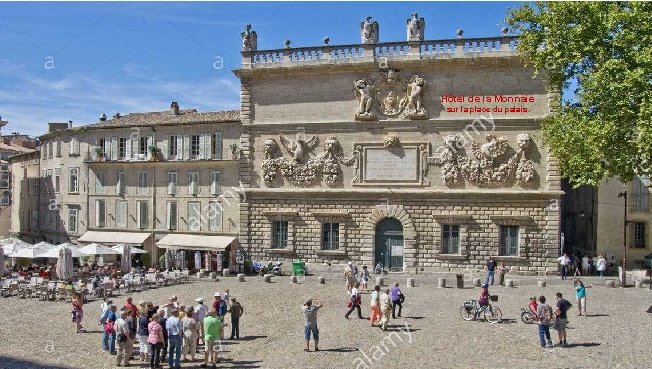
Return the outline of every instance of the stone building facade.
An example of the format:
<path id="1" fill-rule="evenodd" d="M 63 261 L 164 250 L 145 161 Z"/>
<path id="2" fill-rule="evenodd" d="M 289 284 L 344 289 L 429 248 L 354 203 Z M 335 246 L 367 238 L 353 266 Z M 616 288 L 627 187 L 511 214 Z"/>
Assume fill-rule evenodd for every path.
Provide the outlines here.
<path id="1" fill-rule="evenodd" d="M 257 34 L 248 26 L 242 34 L 242 66 L 234 72 L 241 79 L 241 155 L 240 178 L 245 189 L 245 199 L 240 205 L 240 242 L 254 257 L 339 263 L 351 260 L 371 266 L 381 262 L 386 269 L 410 271 L 449 270 L 481 267 L 490 256 L 509 265 L 514 272 L 542 274 L 555 272 L 559 245 L 559 198 L 561 194 L 557 162 L 543 145 L 540 124 L 560 95 L 551 91 L 544 77 L 532 78 L 532 70 L 524 67 L 515 50 L 516 40 L 505 35 L 493 38 L 463 39 L 460 32 L 455 40 L 426 41 L 413 22 L 424 22 L 423 18 L 408 19 L 407 42 L 378 43 L 378 23 L 367 17 L 361 24 L 361 44 L 355 45 L 257 50 Z"/>

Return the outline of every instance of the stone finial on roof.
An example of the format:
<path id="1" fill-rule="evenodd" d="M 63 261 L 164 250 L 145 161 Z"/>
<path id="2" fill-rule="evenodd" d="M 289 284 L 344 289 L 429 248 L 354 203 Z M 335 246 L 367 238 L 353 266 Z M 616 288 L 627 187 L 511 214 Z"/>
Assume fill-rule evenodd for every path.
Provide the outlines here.
<path id="1" fill-rule="evenodd" d="M 244 26 L 244 30 L 241 34 L 242 40 L 242 51 L 257 51 L 257 36 L 256 32 L 251 30 L 252 26 L 248 24 Z"/>
<path id="2" fill-rule="evenodd" d="M 457 28 L 456 35 L 457 33 L 457 38 L 459 39 L 463 38 L 463 36 L 464 30 L 460 28 L 458 30 Z"/>
<path id="3" fill-rule="evenodd" d="M 99 121 L 104 122 L 107 120 L 107 115 L 103 113 L 99 118 Z"/>
<path id="4" fill-rule="evenodd" d="M 407 41 L 423 41 L 425 32 L 425 20 L 423 17 L 419 18 L 417 12 L 411 14 L 411 18 L 407 18 Z"/>
<path id="5" fill-rule="evenodd" d="M 372 21 L 372 16 L 368 16 L 360 23 L 361 39 L 362 44 L 374 44 L 378 43 L 379 37 L 379 25 L 377 21 Z"/>
<path id="6" fill-rule="evenodd" d="M 170 110 L 171 114 L 175 115 L 179 115 L 180 113 L 180 109 L 178 104 L 176 101 L 172 101 L 171 103 Z"/>

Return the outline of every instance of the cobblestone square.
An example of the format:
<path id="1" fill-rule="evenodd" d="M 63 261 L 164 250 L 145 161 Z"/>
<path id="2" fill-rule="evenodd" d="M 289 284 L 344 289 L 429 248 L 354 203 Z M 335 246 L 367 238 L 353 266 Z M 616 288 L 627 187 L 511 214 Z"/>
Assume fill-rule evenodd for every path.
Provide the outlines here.
<path id="1" fill-rule="evenodd" d="M 406 274 L 389 274 L 385 282 L 399 281 L 406 296 L 402 320 L 392 320 L 388 331 L 370 327 L 368 320 L 345 319 L 347 294 L 338 272 L 324 273 L 326 285 L 319 284 L 316 275 L 307 277 L 303 283 L 292 285 L 288 276 L 278 277 L 270 284 L 257 277 L 250 277 L 242 284 L 235 278 L 223 278 L 218 282 L 195 279 L 190 283 L 131 293 L 135 301 L 146 300 L 162 303 L 171 295 L 177 295 L 181 304 L 194 303 L 195 298 L 203 297 L 208 305 L 214 292 L 229 288 L 233 296 L 238 298 L 245 310 L 241 323 L 241 341 L 223 341 L 222 359 L 218 368 L 418 368 L 527 368 L 544 367 L 643 368 L 652 365 L 649 346 L 649 329 L 652 318 L 646 311 L 652 302 L 652 292 L 647 289 L 606 288 L 602 279 L 588 277 L 588 317 L 578 317 L 574 306 L 569 312 L 568 348 L 541 349 L 538 345 L 537 327 L 520 322 L 520 307 L 526 307 L 529 296 L 543 294 L 552 302 L 558 290 L 574 304 L 573 282 L 547 277 L 548 287 L 538 289 L 535 277 L 515 277 L 516 288 L 495 286 L 489 290 L 500 297 L 496 304 L 503 311 L 503 323 L 493 325 L 482 321 L 465 322 L 459 315 L 459 309 L 464 300 L 478 297 L 479 289 L 436 288 L 441 274 L 415 276 L 417 288 L 405 288 Z M 12 297 L 0 300 L 0 368 L 14 369 L 39 368 L 112 368 L 116 358 L 101 350 L 98 318 L 100 301 L 92 301 L 84 306 L 84 324 L 89 333 L 75 334 L 74 324 L 70 322 L 70 303 L 46 302 Z M 302 349 L 303 318 L 300 305 L 310 297 L 319 297 L 326 306 L 319 313 L 320 344 L 322 351 L 305 353 Z M 363 294 L 363 316 L 368 317 L 369 294 Z M 127 295 L 114 297 L 114 302 L 121 307 Z M 199 367 L 200 362 L 182 363 L 183 368 Z M 453 285 L 453 275 L 448 274 L 448 286 Z M 551 330 L 552 338 L 556 339 L 556 332 Z M 139 368 L 141 363 L 132 361 Z"/>

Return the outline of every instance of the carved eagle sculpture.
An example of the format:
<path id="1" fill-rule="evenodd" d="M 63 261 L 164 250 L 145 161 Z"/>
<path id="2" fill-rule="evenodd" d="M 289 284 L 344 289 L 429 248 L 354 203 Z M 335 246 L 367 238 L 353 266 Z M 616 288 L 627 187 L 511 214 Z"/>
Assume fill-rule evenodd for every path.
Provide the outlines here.
<path id="1" fill-rule="evenodd" d="M 473 141 L 471 145 L 471 150 L 475 157 L 480 160 L 486 160 L 491 161 L 495 158 L 505 153 L 508 147 L 508 143 L 506 139 L 502 137 L 497 137 L 493 134 L 486 134 L 486 140 L 487 142 L 483 144 Z"/>
<path id="2" fill-rule="evenodd" d="M 284 135 L 280 135 L 280 140 L 282 144 L 285 148 L 292 156 L 295 163 L 301 163 L 304 159 L 308 152 L 315 148 L 319 141 L 318 137 L 314 135 L 307 141 L 302 138 L 301 139 L 298 134 L 295 140 L 292 140 Z"/>
<path id="3" fill-rule="evenodd" d="M 372 21 L 372 16 L 368 16 L 360 23 L 361 39 L 363 44 L 370 44 L 377 43 L 379 38 L 379 25 L 377 21 Z"/>

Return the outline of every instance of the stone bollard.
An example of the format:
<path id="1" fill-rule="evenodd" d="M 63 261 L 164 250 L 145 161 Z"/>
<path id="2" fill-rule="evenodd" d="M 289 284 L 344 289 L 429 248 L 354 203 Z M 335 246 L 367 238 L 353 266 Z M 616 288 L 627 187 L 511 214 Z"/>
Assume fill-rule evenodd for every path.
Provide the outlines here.
<path id="1" fill-rule="evenodd" d="M 264 277 L 264 282 L 269 283 L 271 283 L 272 279 L 272 275 L 270 274 L 265 274 Z"/>
<path id="2" fill-rule="evenodd" d="M 237 274 L 238 281 L 241 282 L 245 282 L 245 274 L 239 273 L 241 274 Z"/>
<path id="3" fill-rule="evenodd" d="M 606 280 L 606 286 L 609 287 L 614 287 L 615 285 L 615 281 L 613 280 Z"/>
<path id="4" fill-rule="evenodd" d="M 297 282 L 297 277 L 293 275 L 292 277 L 291 275 L 291 284 L 296 284 Z"/>
<path id="5" fill-rule="evenodd" d="M 407 278 L 407 287 L 415 287 L 415 285 L 414 278 Z"/>
<path id="6" fill-rule="evenodd" d="M 215 280 L 217 277 L 217 273 L 215 272 L 210 272 L 209 277 L 210 279 Z"/>
<path id="7" fill-rule="evenodd" d="M 473 281 L 473 286 L 476 287 L 481 287 L 481 279 L 479 278 L 474 278 Z"/>
<path id="8" fill-rule="evenodd" d="M 539 288 L 543 288 L 546 287 L 546 281 L 544 280 L 539 280 L 538 282 L 538 286 Z"/>
<path id="9" fill-rule="evenodd" d="M 642 282 L 641 280 L 637 280 L 636 282 L 635 280 L 635 288 L 642 288 Z"/>
<path id="10" fill-rule="evenodd" d="M 445 288 L 446 286 L 446 279 L 444 278 L 438 278 L 438 288 Z"/>
<path id="11" fill-rule="evenodd" d="M 514 287 L 514 280 L 510 279 L 507 279 L 506 282 L 506 286 L 509 287 Z"/>
<path id="12" fill-rule="evenodd" d="M 230 271 L 227 267 L 227 269 L 223 269 L 222 273 L 223 277 L 229 277 L 230 275 Z"/>
<path id="13" fill-rule="evenodd" d="M 318 277 L 319 284 L 325 284 L 325 277 L 319 276 L 321 277 Z"/>
<path id="14" fill-rule="evenodd" d="M 376 285 L 383 286 L 384 284 L 384 277 L 376 277 Z"/>

